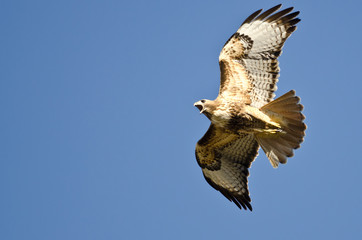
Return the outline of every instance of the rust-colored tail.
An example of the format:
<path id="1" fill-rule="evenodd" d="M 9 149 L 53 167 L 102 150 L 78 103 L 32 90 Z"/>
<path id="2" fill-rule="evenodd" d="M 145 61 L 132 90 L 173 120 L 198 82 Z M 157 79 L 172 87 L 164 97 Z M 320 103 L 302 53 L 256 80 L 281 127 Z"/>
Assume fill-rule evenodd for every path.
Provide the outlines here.
<path id="1" fill-rule="evenodd" d="M 283 164 L 287 162 L 287 157 L 293 157 L 293 149 L 299 148 L 305 135 L 306 125 L 302 122 L 305 118 L 301 111 L 303 110 L 303 106 L 299 104 L 300 98 L 294 95 L 296 91 L 292 90 L 287 93 L 262 107 L 260 110 L 269 116 L 273 122 L 279 123 L 281 126 L 281 132 L 271 134 L 269 133 L 259 133 L 255 135 L 258 142 L 266 154 L 271 163 L 274 168 L 278 167 L 279 162 Z"/>

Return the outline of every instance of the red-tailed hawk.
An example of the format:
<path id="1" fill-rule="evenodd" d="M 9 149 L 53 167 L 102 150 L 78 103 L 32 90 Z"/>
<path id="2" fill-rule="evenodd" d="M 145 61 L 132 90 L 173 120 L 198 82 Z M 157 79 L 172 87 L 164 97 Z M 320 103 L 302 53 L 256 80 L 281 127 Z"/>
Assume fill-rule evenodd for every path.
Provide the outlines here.
<path id="1" fill-rule="evenodd" d="M 303 108 L 293 90 L 287 93 L 273 101 L 279 74 L 278 58 L 286 40 L 296 29 L 296 24 L 301 20 L 297 16 L 300 12 L 292 12 L 293 7 L 277 12 L 282 5 L 278 5 L 266 11 L 258 10 L 247 18 L 235 34 L 226 42 L 219 56 L 219 62 L 221 74 L 221 82 L 218 97 L 214 100 L 201 100 L 194 104 L 211 122 L 209 129 L 196 145 L 196 158 L 206 180 L 212 187 L 219 191 L 228 199 L 233 202 L 240 208 L 252 210 L 247 183 L 248 169 L 258 154 L 259 145 L 263 149 L 274 168 L 287 162 L 287 157 L 293 157 L 293 149 L 299 148 L 304 138 L 306 126 L 303 122 L 305 117 L 301 112 Z"/>

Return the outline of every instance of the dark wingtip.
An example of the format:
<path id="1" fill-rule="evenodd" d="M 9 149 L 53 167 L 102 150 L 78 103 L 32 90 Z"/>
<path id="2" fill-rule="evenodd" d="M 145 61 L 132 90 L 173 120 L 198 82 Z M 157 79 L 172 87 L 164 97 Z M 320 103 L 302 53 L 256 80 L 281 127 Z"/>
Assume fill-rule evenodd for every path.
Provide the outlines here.
<path id="1" fill-rule="evenodd" d="M 282 7 L 282 3 L 279 4 L 271 8 L 272 9 L 277 8 L 275 9 L 280 9 Z"/>
<path id="2" fill-rule="evenodd" d="M 291 13 L 280 18 L 279 20 L 282 22 L 289 22 L 289 24 L 291 24 L 290 22 L 294 20 L 295 19 L 300 19 L 298 18 L 294 18 L 299 15 L 300 12 L 298 11 Z"/>
<path id="3" fill-rule="evenodd" d="M 260 9 L 256 11 L 247 18 L 242 24 L 242 25 L 252 22 L 256 16 L 257 16 L 261 13 L 263 9 Z"/>
<path id="4" fill-rule="evenodd" d="M 288 20 L 290 25 L 294 25 L 298 23 L 300 20 L 299 18 L 294 18 L 299 15 L 300 11 L 298 11 L 292 12 L 294 8 L 295 7 L 290 7 L 275 13 L 277 11 L 282 7 L 282 3 L 277 5 L 263 12 L 262 13 L 263 9 L 260 9 L 255 12 L 248 17 L 241 25 L 248 24 L 246 23 L 250 23 L 253 21 L 260 20 L 260 21 L 264 20 L 270 22 L 280 20 L 283 22 L 287 22 Z"/>
<path id="5" fill-rule="evenodd" d="M 262 20 L 264 19 L 273 13 L 281 8 L 282 4 L 278 4 L 280 5 L 277 5 L 273 7 L 268 10 L 267 10 L 263 13 L 258 16 L 255 20 Z"/>
<path id="6" fill-rule="evenodd" d="M 250 211 L 253 211 L 252 204 L 251 206 L 250 202 L 248 206 Z"/>
<path id="7" fill-rule="evenodd" d="M 296 18 L 294 19 L 289 22 L 291 25 L 295 25 L 301 21 L 301 19 L 300 18 Z"/>
<path id="8" fill-rule="evenodd" d="M 278 12 L 270 16 L 266 19 L 266 21 L 271 22 L 278 20 L 289 13 L 295 8 L 291 7 L 286 9 L 285 9 Z"/>

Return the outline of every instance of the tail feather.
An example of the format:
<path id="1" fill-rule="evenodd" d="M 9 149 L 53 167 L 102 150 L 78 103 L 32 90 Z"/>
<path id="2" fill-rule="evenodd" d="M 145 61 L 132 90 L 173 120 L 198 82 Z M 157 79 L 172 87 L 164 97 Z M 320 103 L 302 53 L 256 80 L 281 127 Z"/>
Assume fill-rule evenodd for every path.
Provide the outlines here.
<path id="1" fill-rule="evenodd" d="M 269 159 L 273 167 L 278 167 L 279 162 L 283 164 L 287 162 L 287 157 L 291 157 L 294 155 L 293 150 L 299 148 L 305 135 L 306 126 L 303 121 L 305 118 L 301 111 L 303 110 L 303 106 L 299 104 L 300 98 L 294 95 L 296 91 L 292 90 L 280 97 L 262 107 L 260 110 L 269 116 L 273 122 L 280 124 L 282 132 L 273 133 L 261 133 L 255 135 L 257 140 Z"/>

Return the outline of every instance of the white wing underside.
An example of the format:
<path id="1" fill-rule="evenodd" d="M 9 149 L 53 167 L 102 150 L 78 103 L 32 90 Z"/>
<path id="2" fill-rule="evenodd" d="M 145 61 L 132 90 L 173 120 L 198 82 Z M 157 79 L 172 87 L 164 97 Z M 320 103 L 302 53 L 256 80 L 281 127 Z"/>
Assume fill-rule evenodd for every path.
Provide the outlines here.
<path id="1" fill-rule="evenodd" d="M 295 17 L 300 13 L 298 12 L 287 14 L 294 8 L 289 8 L 271 15 L 280 8 L 281 4 L 261 14 L 261 10 L 257 11 L 247 19 L 225 45 L 219 57 L 220 67 L 222 61 L 234 69 L 241 71 L 237 68 L 242 67 L 244 74 L 239 74 L 240 77 L 234 77 L 237 75 L 230 75 L 221 73 L 221 80 L 220 95 L 227 96 L 229 91 L 232 87 L 221 86 L 227 84 L 233 86 L 243 86 L 248 85 L 248 89 L 239 89 L 241 93 L 248 93 L 251 106 L 259 108 L 271 101 L 275 96 L 274 92 L 277 88 L 276 84 L 278 80 L 280 70 L 277 58 L 281 55 L 281 50 L 286 40 L 296 28 L 295 24 L 301 20 Z M 222 72 L 226 69 L 221 67 Z M 222 79 L 226 77 L 230 79 Z M 244 82 L 242 85 L 240 82 Z"/>

